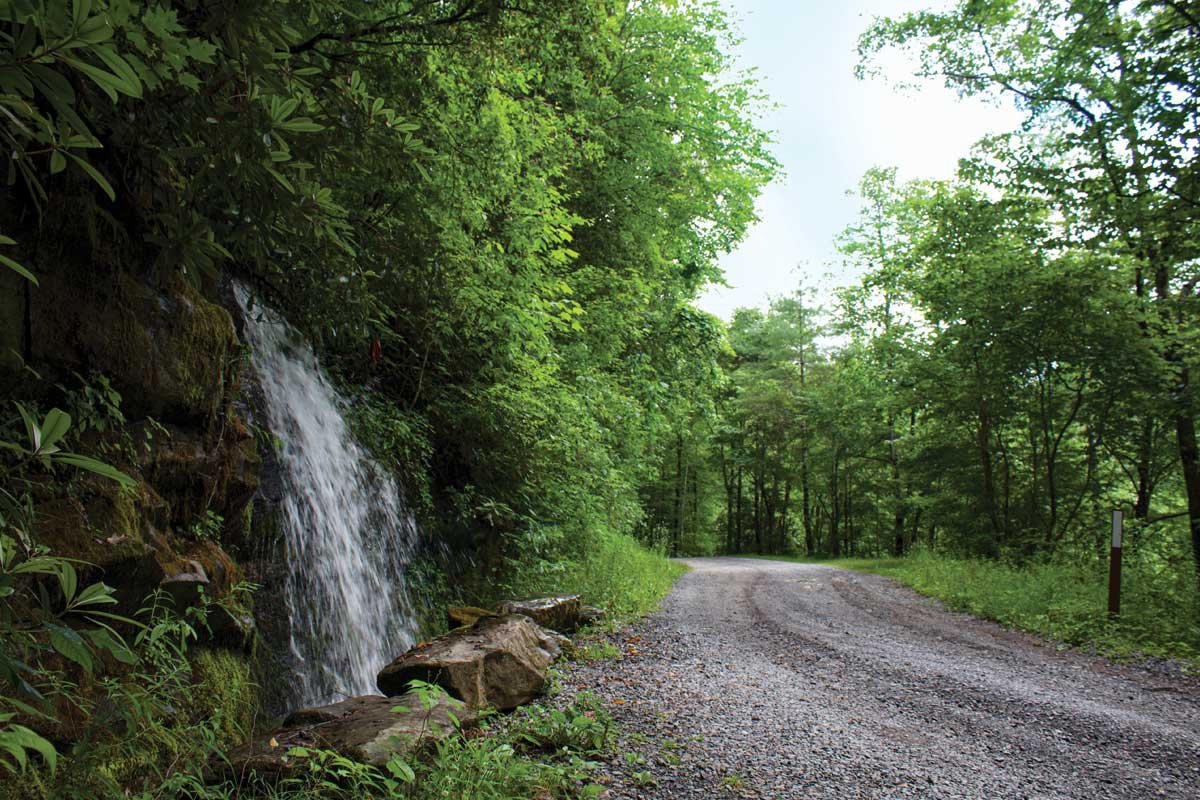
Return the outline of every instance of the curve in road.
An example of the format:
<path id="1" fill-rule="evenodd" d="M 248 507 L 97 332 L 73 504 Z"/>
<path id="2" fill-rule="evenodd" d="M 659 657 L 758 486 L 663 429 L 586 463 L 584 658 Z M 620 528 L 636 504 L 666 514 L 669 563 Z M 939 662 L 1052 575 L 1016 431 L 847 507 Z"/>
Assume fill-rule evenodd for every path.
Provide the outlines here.
<path id="1" fill-rule="evenodd" d="M 1077 652 L 1061 652 L 1045 641 L 952 611 L 885 578 L 818 565 L 733 558 L 687 560 L 693 571 L 682 577 L 657 614 L 612 638 L 625 654 L 621 660 L 578 665 L 566 676 L 567 698 L 584 689 L 599 694 L 628 731 L 624 748 L 642 751 L 645 762 L 623 758 L 609 767 L 609 798 L 952 798 L 1004 799 L 1200 798 L 1200 683 L 1171 670 L 1123 666 Z"/>

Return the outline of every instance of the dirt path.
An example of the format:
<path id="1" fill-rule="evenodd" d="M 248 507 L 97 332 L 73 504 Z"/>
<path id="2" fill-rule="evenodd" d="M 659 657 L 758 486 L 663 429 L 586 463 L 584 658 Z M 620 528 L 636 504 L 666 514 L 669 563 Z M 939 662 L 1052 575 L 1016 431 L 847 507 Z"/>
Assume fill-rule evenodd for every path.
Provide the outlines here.
<path id="1" fill-rule="evenodd" d="M 1125 667 L 1075 653 L 1061 653 L 1033 638 L 944 609 L 887 579 L 821 566 L 743 559 L 695 559 L 658 614 L 613 639 L 625 658 L 573 667 L 566 678 L 568 696 L 583 688 L 598 693 L 631 734 L 623 749 L 642 753 L 644 764 L 624 758 L 609 767 L 609 798 L 978 798 L 982 800 L 1029 798 L 1200 798 L 1200 683 L 1173 674 Z"/>

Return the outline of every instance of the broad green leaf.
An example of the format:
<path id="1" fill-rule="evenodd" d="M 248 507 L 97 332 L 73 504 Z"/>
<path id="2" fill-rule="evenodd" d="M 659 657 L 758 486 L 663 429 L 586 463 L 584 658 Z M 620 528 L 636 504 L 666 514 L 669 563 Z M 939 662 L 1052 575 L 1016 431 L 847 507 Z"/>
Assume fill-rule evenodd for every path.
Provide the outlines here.
<path id="1" fill-rule="evenodd" d="M 97 628 L 84 631 L 86 635 L 96 647 L 109 653 L 118 662 L 129 665 L 133 665 L 139 662 L 138 656 L 121 640 L 105 628 Z"/>
<path id="2" fill-rule="evenodd" d="M 87 470 L 96 474 L 115 480 L 125 487 L 133 487 L 137 483 L 133 478 L 121 471 L 105 463 L 89 457 L 71 453 L 63 453 L 55 456 L 53 461 Z"/>
<path id="3" fill-rule="evenodd" d="M 64 626 L 47 624 L 46 627 L 49 633 L 51 646 L 59 653 L 82 667 L 90 673 L 94 668 L 94 663 L 89 649 L 77 632 Z"/>
<path id="4" fill-rule="evenodd" d="M 108 95 L 113 102 L 117 102 L 119 93 L 133 96 L 140 96 L 140 83 L 131 86 L 119 76 L 78 59 L 64 56 L 62 60 L 89 77 Z"/>
<path id="5" fill-rule="evenodd" d="M 52 772 L 56 770 L 57 762 L 57 753 L 53 745 L 47 740 L 29 728 L 19 725 L 12 725 L 0 731 L 0 741 L 8 741 L 28 750 L 32 750 L 40 754 Z"/>
<path id="6" fill-rule="evenodd" d="M 318 132 L 324 130 L 324 126 L 317 123 L 307 117 L 299 117 L 294 119 L 288 120 L 278 123 L 276 127 L 291 132 Z"/>
<path id="7" fill-rule="evenodd" d="M 0 257 L 0 263 L 17 273 L 35 285 L 39 285 L 35 275 L 18 262 L 1 254 Z"/>
<path id="8" fill-rule="evenodd" d="M 295 193 L 296 191 L 291 182 L 283 175 L 272 167 L 268 166 L 263 166 L 275 179 L 278 183 L 290 193 Z"/>
<path id="9" fill-rule="evenodd" d="M 73 161 L 98 184 L 111 201 L 116 201 L 115 191 L 106 178 L 100 173 L 85 159 L 67 151 L 67 156 Z"/>
<path id="10" fill-rule="evenodd" d="M 130 87 L 128 93 L 135 97 L 142 97 L 142 86 L 137 74 L 130 64 L 109 45 L 101 45 L 93 48 L 94 52 L 124 84 Z"/>
<path id="11" fill-rule="evenodd" d="M 72 0 L 72 23 L 77 30 L 87 18 L 91 11 L 92 5 L 91 0 Z"/>
<path id="12" fill-rule="evenodd" d="M 43 451 L 47 448 L 56 444 L 65 436 L 71 426 L 71 417 L 58 408 L 52 408 L 47 414 L 40 427 L 41 441 L 39 449 Z"/>
<path id="13" fill-rule="evenodd" d="M 113 27 L 103 15 L 96 15 L 85 21 L 76 32 L 77 38 L 88 44 L 98 44 L 110 40 L 113 35 Z"/>
<path id="14" fill-rule="evenodd" d="M 70 563 L 65 562 L 60 565 L 58 572 L 59 584 L 67 606 L 70 607 L 73 603 L 77 588 L 78 578 L 76 571 Z"/>
<path id="15" fill-rule="evenodd" d="M 113 593 L 113 588 L 101 582 L 97 582 L 86 587 L 77 596 L 74 603 L 75 607 L 98 604 L 115 604 L 117 601 Z"/>
<path id="16" fill-rule="evenodd" d="M 41 434 L 40 429 L 33 415 L 20 403 L 15 403 L 16 406 L 25 426 L 28 439 L 30 445 L 29 449 L 35 452 L 39 449 L 41 442 Z"/>

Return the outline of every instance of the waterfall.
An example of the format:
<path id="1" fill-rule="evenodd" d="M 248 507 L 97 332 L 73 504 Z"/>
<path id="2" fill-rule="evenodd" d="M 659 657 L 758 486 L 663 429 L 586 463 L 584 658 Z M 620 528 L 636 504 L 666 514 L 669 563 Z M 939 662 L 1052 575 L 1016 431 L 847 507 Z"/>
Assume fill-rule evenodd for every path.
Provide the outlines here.
<path id="1" fill-rule="evenodd" d="M 238 286 L 234 290 L 245 315 L 245 335 L 251 349 L 251 363 L 264 395 L 267 420 L 274 436 L 283 485 L 282 526 L 287 558 L 285 596 L 291 654 L 295 662 L 293 700 L 306 704 L 330 702 L 349 696 L 378 693 L 374 681 L 379 670 L 415 642 L 414 614 L 405 583 L 405 571 L 416 543 L 416 524 L 394 479 L 355 442 L 342 412 L 347 404 L 323 374 L 313 350 L 283 318 Z"/>

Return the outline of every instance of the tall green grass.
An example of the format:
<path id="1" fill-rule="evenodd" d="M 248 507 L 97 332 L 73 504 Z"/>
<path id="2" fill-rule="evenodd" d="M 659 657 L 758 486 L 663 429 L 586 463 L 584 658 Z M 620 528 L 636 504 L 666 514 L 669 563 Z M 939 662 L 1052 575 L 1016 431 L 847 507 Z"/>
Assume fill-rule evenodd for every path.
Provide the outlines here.
<path id="1" fill-rule="evenodd" d="M 552 562 L 531 560 L 517 565 L 506 586 L 509 596 L 532 596 L 542 594 L 581 594 L 585 603 L 601 607 L 614 619 L 637 616 L 654 610 L 676 581 L 687 570 L 685 566 L 643 546 L 630 536 L 611 532 L 599 532 L 590 537 L 587 547 L 576 557 Z"/>
<path id="2" fill-rule="evenodd" d="M 1107 570 L 1101 565 L 1075 565 L 1056 563 L 1015 565 L 994 561 L 958 559 L 919 553 L 903 559 L 844 559 L 819 562 L 858 571 L 891 576 L 925 595 L 939 599 L 950 608 L 1043 635 L 1069 646 L 1090 647 L 1108 655 L 1122 657 L 1142 655 L 1186 661 L 1190 668 L 1200 668 L 1200 599 L 1192 572 L 1187 569 L 1159 570 L 1133 564 L 1124 571 L 1121 616 L 1112 619 L 1106 614 Z M 810 561 L 779 556 L 783 560 Z"/>

